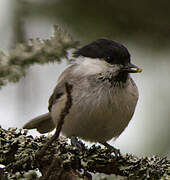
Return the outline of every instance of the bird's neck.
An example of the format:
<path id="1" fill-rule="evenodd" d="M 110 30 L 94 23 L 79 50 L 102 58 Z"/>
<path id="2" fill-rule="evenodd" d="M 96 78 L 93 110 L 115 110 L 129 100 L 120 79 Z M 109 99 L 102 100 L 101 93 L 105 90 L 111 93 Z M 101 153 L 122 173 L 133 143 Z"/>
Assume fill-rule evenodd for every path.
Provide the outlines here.
<path id="1" fill-rule="evenodd" d="M 115 76 L 114 73 L 108 72 L 104 73 L 100 73 L 97 77 L 97 79 L 103 82 L 107 82 L 110 83 L 111 86 L 118 87 L 116 86 L 121 87 L 125 87 L 127 84 L 127 82 L 129 78 L 129 74 L 125 72 L 122 72 L 118 74 Z"/>

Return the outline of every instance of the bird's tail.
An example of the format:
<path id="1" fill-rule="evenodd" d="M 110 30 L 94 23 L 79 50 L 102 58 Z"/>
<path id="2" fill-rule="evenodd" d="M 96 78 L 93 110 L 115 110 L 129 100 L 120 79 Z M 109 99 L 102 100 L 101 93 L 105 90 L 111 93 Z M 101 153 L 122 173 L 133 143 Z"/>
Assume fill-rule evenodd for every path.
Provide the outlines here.
<path id="1" fill-rule="evenodd" d="M 50 113 L 45 113 L 47 114 L 44 114 L 34 118 L 34 119 L 31 120 L 22 127 L 25 129 L 37 129 L 37 131 L 39 131 L 41 133 L 46 133 L 51 131 L 55 128 L 55 124 L 54 124 L 52 119 Z"/>

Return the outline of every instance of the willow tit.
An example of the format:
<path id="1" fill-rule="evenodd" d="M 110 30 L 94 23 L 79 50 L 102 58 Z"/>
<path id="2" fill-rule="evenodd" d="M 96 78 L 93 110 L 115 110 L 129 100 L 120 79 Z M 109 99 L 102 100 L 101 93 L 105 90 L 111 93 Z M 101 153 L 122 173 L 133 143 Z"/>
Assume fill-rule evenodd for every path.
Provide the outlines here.
<path id="1" fill-rule="evenodd" d="M 109 145 L 105 142 L 113 138 L 117 138 L 124 130 L 133 116 L 138 99 L 138 90 L 133 80 L 130 76 L 130 73 L 137 73 L 143 70 L 135 65 L 131 64 L 130 55 L 126 47 L 119 43 L 112 40 L 101 38 L 77 50 L 74 54 L 76 61 L 62 73 L 58 80 L 58 83 L 53 92 L 49 100 L 49 112 L 33 119 L 22 127 L 30 130 L 36 128 L 41 133 L 46 133 L 53 130 L 57 125 L 61 111 L 65 106 L 67 98 L 65 87 L 65 83 L 67 82 L 73 86 L 72 93 L 72 105 L 69 113 L 66 117 L 62 129 L 62 133 L 67 137 L 78 137 L 91 142 L 99 142 L 105 145 Z"/>

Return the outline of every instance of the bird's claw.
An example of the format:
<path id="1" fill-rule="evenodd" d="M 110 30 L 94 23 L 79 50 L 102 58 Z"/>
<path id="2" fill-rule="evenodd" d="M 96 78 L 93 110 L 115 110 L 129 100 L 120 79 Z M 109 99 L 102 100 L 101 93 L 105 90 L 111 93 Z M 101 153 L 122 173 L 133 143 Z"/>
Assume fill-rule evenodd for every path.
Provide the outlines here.
<path id="1" fill-rule="evenodd" d="M 76 137 L 71 137 L 71 145 L 78 148 L 79 149 L 84 149 L 84 143 L 77 139 L 79 138 Z"/>
<path id="2" fill-rule="evenodd" d="M 110 151 L 114 153 L 116 158 L 118 158 L 122 156 L 119 149 L 117 149 L 114 147 L 110 145 L 106 142 L 102 143 L 100 144 L 102 144 Z"/>

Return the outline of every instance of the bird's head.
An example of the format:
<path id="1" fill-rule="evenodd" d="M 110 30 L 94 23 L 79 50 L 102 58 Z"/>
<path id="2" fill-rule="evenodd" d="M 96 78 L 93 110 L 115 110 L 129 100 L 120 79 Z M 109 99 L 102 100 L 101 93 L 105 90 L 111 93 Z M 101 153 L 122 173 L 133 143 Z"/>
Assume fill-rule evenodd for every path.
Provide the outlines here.
<path id="1" fill-rule="evenodd" d="M 103 60 L 112 65 L 119 65 L 120 69 L 120 74 L 137 73 L 141 72 L 142 70 L 142 69 L 131 63 L 131 57 L 129 52 L 127 48 L 123 45 L 115 41 L 103 38 L 101 38 L 79 49 L 74 53 L 75 57 L 83 56 L 84 57 L 99 59 L 99 60 Z"/>

